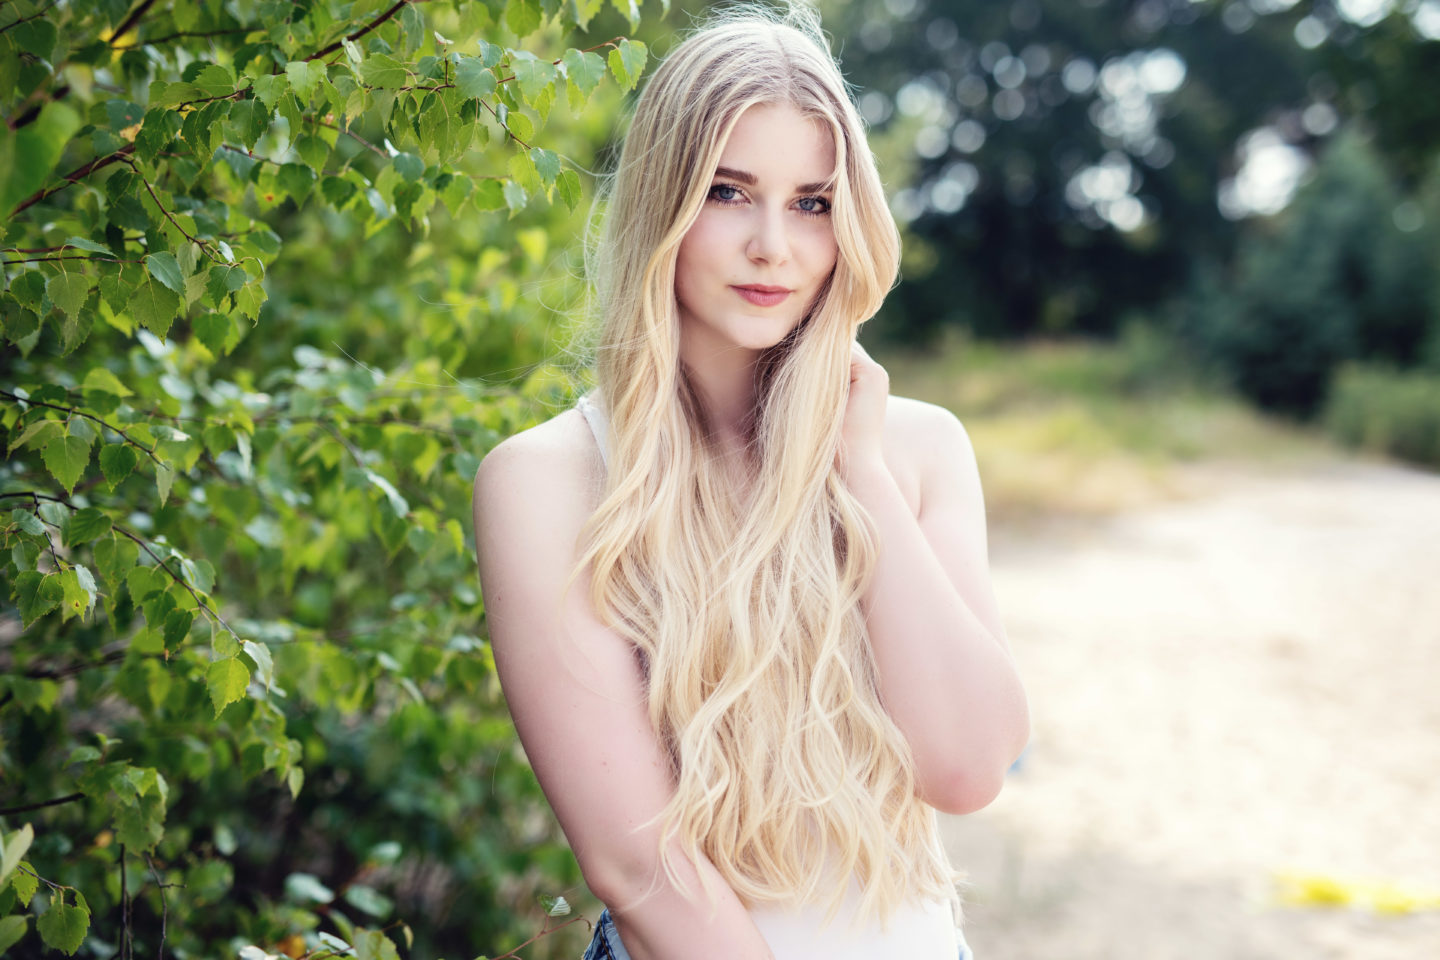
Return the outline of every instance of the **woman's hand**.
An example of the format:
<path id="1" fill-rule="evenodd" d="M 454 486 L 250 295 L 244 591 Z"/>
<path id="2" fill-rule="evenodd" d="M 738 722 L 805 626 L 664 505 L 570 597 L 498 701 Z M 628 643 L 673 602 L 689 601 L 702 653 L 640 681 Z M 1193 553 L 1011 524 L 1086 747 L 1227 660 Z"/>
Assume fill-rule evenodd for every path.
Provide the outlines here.
<path id="1" fill-rule="evenodd" d="M 841 473 L 849 479 L 857 470 L 885 469 L 882 440 L 889 385 L 888 373 L 864 349 L 856 340 L 851 342 L 849 394 L 844 417 L 840 464 Z"/>

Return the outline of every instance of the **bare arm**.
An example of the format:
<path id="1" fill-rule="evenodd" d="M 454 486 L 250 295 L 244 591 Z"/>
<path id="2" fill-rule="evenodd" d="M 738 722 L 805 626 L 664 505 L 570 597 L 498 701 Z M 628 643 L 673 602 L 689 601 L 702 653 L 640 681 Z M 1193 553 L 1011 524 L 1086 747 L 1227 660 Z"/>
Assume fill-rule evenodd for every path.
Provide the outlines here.
<path id="1" fill-rule="evenodd" d="M 477 473 L 474 494 L 475 530 L 488 627 L 499 677 L 526 754 L 579 862 L 588 886 L 610 909 L 622 939 L 635 960 L 773 960 L 772 953 L 741 902 L 707 859 L 682 871 L 694 902 L 666 882 L 658 857 L 658 826 L 639 828 L 662 808 L 674 791 L 667 761 L 650 727 L 640 671 L 627 641 L 600 623 L 588 601 L 589 571 L 578 578 L 561 606 L 560 589 L 576 559 L 576 539 L 587 514 L 581 485 L 582 459 L 547 438 L 519 437 L 507 441 L 488 454 Z M 707 876 L 721 895 L 713 914 L 700 889 L 699 875 Z"/>
<path id="2" fill-rule="evenodd" d="M 989 575 L 983 498 L 971 443 L 959 420 L 943 409 L 926 405 L 922 436 L 929 459 L 923 474 L 920 518 L 916 519 L 883 459 L 874 457 L 851 464 L 846 482 L 879 527 L 879 560 L 875 576 L 862 599 L 886 707 L 908 740 L 917 763 L 923 799 L 945 812 L 967 813 L 985 806 L 999 793 L 1005 772 L 1029 738 L 1028 704 L 1002 626 Z"/>

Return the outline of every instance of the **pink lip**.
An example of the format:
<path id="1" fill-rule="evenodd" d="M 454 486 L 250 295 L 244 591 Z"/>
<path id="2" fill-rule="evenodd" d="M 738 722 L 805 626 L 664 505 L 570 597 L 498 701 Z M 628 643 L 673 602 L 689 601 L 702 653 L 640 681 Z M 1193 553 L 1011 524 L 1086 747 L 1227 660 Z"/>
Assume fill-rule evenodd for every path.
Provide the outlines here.
<path id="1" fill-rule="evenodd" d="M 761 306 L 774 306 L 786 299 L 792 291 L 784 287 L 761 285 L 749 285 L 745 286 L 732 286 L 736 291 L 749 302 Z"/>

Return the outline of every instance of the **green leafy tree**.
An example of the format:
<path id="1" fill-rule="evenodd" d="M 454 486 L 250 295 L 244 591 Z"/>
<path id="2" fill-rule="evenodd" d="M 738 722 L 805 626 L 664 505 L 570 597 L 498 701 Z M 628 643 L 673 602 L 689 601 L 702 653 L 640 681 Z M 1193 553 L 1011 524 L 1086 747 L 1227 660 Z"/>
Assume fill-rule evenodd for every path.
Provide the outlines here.
<path id="1" fill-rule="evenodd" d="M 593 0 L 124 2 L 7 0 L 0 10 L 0 209 L 4 209 L 0 381 L 0 539 L 0 950 L 207 955 L 471 955 L 563 926 L 564 905 L 535 898 L 581 881 L 513 736 L 485 641 L 468 524 L 469 484 L 483 451 L 572 393 L 572 373 L 542 362 L 564 344 L 546 318 L 569 316 L 584 290 L 554 253 L 583 228 L 582 177 L 647 63 L 637 3 Z M 580 928 L 532 948 L 573 954 Z"/>

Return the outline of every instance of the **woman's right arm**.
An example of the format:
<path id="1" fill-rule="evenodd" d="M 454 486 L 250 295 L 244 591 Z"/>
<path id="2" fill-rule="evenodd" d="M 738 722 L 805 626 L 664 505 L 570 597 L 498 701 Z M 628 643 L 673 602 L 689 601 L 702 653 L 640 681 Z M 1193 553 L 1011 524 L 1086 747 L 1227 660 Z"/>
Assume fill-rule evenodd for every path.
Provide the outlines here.
<path id="1" fill-rule="evenodd" d="M 676 856 L 693 902 L 667 881 L 658 861 L 658 826 L 639 827 L 662 809 L 674 791 L 667 760 L 649 724 L 641 672 L 628 642 L 598 621 L 589 599 L 589 570 L 577 578 L 562 606 L 561 588 L 576 560 L 577 538 L 588 515 L 581 479 L 585 468 L 580 455 L 538 430 L 506 440 L 487 455 L 476 474 L 473 502 L 476 540 L 489 636 L 500 680 L 524 750 L 576 856 L 588 886 L 610 909 L 618 931 L 634 960 L 771 960 L 773 955 L 746 909 L 707 858 L 696 864 Z M 699 885 L 703 873 L 718 894 L 713 915 Z"/>

